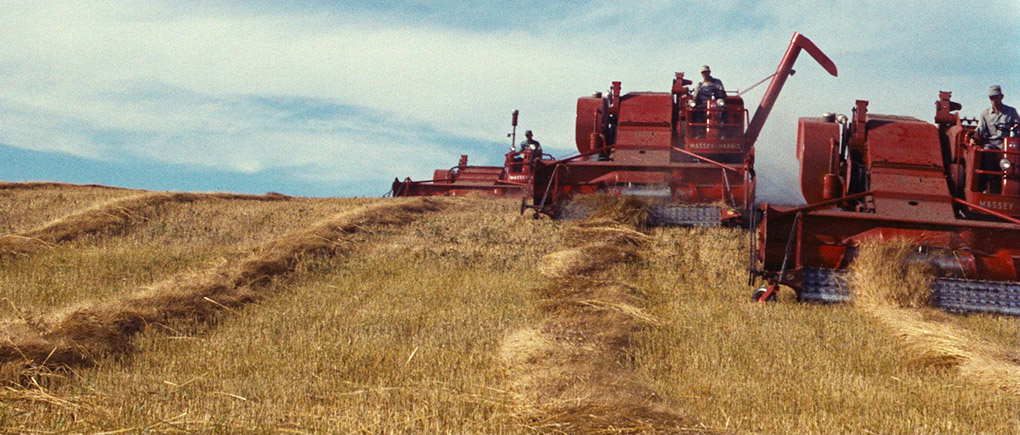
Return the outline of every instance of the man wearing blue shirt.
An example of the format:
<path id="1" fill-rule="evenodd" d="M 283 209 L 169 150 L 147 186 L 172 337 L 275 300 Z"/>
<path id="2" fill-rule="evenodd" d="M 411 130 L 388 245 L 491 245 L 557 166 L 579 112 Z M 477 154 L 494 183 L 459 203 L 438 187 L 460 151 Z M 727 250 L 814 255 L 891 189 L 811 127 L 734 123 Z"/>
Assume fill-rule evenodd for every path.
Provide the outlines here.
<path id="1" fill-rule="evenodd" d="M 703 104 L 706 100 L 722 98 L 726 96 L 723 84 L 721 80 L 711 76 L 711 71 L 709 66 L 705 65 L 701 67 L 702 81 L 697 83 L 693 89 L 693 93 L 696 103 L 699 105 Z"/>
<path id="2" fill-rule="evenodd" d="M 1020 119 L 1015 108 L 1002 104 L 1003 96 L 1001 86 L 995 85 L 989 88 L 989 98 L 991 102 L 991 107 L 984 110 L 979 117 L 979 123 L 974 135 L 975 143 L 981 145 L 987 150 L 1003 150 L 1003 141 L 1010 134 L 1010 130 L 1020 123 Z M 979 189 L 987 193 L 997 194 L 1001 192 L 1001 176 L 984 175 L 979 177 Z M 996 172 L 1003 171 L 999 163 L 1004 154 L 992 153 L 985 153 L 981 158 L 981 170 Z"/>
<path id="3" fill-rule="evenodd" d="M 979 143 L 984 145 L 985 149 L 992 149 L 1001 150 L 1004 137 L 1008 136 L 1011 126 L 1020 122 L 1020 118 L 1015 108 L 1002 103 L 1003 95 L 1000 85 L 996 85 L 989 88 L 989 96 L 992 106 L 981 113 L 975 136 Z"/>

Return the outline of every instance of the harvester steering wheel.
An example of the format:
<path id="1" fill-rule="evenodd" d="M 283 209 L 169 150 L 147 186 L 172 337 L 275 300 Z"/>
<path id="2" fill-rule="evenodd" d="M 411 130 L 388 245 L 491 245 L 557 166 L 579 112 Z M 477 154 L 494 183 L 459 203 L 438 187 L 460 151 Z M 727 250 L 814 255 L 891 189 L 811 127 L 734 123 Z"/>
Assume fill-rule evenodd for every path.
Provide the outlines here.
<path id="1" fill-rule="evenodd" d="M 1006 131 L 1010 132 L 1014 134 L 1020 134 L 1020 122 L 1004 122 L 1000 123 L 996 123 L 994 126 L 997 130 L 1002 131 Z"/>

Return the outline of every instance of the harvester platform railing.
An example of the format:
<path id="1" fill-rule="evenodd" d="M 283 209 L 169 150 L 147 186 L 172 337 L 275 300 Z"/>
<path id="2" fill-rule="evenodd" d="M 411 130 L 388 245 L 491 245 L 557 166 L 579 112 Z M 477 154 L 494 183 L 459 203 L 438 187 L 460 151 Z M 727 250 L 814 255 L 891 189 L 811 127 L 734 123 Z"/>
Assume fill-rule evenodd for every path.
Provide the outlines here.
<path id="1" fill-rule="evenodd" d="M 1001 158 L 1005 158 L 1007 155 L 1012 156 L 1020 156 L 1020 151 L 1016 151 L 996 149 L 987 149 L 972 145 L 974 151 L 976 155 L 981 155 L 980 157 L 976 157 L 982 159 L 989 158 L 987 155 L 989 154 L 996 155 L 990 158 L 998 157 Z M 1001 175 L 1001 171 L 987 171 L 977 170 L 974 172 L 983 172 L 999 174 Z"/>
<path id="2" fill-rule="evenodd" d="M 743 172 L 739 169 L 716 161 L 699 154 L 674 146 L 672 150 L 676 151 L 717 167 L 739 174 Z"/>
<path id="3" fill-rule="evenodd" d="M 1014 224 L 1020 225 L 1020 220 L 988 208 L 957 198 L 953 198 L 954 202 L 964 206 L 978 211 L 1001 219 Z"/>
<path id="4" fill-rule="evenodd" d="M 740 119 L 736 121 L 725 122 L 719 120 L 725 117 L 732 109 L 728 109 L 724 107 L 703 108 L 699 107 L 687 109 L 692 118 L 695 117 L 704 118 L 705 122 L 696 122 L 688 119 L 684 133 L 686 137 L 701 139 L 717 139 L 742 138 L 745 131 L 749 124 L 748 117 L 748 109 L 744 109 L 740 110 Z M 742 152 L 742 150 L 734 152 Z"/>
<path id="5" fill-rule="evenodd" d="M 553 160 L 550 164 L 553 165 L 557 165 L 577 160 L 595 155 L 602 154 L 606 153 L 614 148 L 614 145 L 607 145 L 602 147 L 557 160 Z"/>
<path id="6" fill-rule="evenodd" d="M 999 149 L 985 149 L 976 145 L 967 145 L 969 153 L 973 153 L 973 156 L 967 156 L 977 162 L 988 161 L 985 159 L 992 159 L 995 161 L 1008 158 L 1013 161 L 1020 159 L 1020 151 L 1005 150 Z M 986 179 L 994 177 L 1001 177 L 1005 176 L 1004 172 L 1000 170 L 991 170 L 981 169 L 981 164 L 974 164 L 969 172 L 973 175 L 985 176 Z M 979 182 L 979 177 L 969 177 L 972 190 Z M 1011 178 L 1016 178 L 1015 174 Z"/>
<path id="7" fill-rule="evenodd" d="M 806 212 L 823 208 L 849 201 L 873 195 L 874 191 L 868 191 L 846 196 L 823 201 L 794 208 L 787 210 L 778 211 L 775 215 L 782 216 L 797 213 Z"/>

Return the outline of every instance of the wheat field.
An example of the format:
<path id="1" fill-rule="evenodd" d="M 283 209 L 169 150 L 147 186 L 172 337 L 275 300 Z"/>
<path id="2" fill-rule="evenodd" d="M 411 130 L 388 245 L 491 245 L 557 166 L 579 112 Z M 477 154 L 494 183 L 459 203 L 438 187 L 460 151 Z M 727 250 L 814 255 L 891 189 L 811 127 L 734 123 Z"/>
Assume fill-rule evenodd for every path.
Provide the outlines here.
<path id="1" fill-rule="evenodd" d="M 888 266 L 897 246 L 866 247 L 853 271 L 852 288 L 863 297 L 850 306 L 798 305 L 787 291 L 777 304 L 750 304 L 746 278 L 747 232 L 737 229 L 637 228 L 627 203 L 587 221 L 561 222 L 518 215 L 519 200 L 464 199 L 293 198 L 280 195 L 179 194 L 47 183 L 0 183 L 0 433 L 989 433 L 1020 433 L 1020 319 L 1006 317 L 949 315 L 915 303 L 908 296 L 923 286 L 926 272 Z"/>

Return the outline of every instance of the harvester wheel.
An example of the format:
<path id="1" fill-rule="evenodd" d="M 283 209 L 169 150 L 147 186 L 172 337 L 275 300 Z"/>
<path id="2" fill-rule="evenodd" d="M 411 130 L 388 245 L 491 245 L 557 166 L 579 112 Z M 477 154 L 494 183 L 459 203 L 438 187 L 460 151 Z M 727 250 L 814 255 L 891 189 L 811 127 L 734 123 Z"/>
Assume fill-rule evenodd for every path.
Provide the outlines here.
<path id="1" fill-rule="evenodd" d="M 762 296 L 766 293 L 768 289 L 766 287 L 762 287 L 755 290 L 752 294 L 752 299 L 751 297 L 752 302 L 758 302 Z M 772 292 L 767 298 L 767 302 L 777 302 L 777 296 L 776 292 Z"/>

